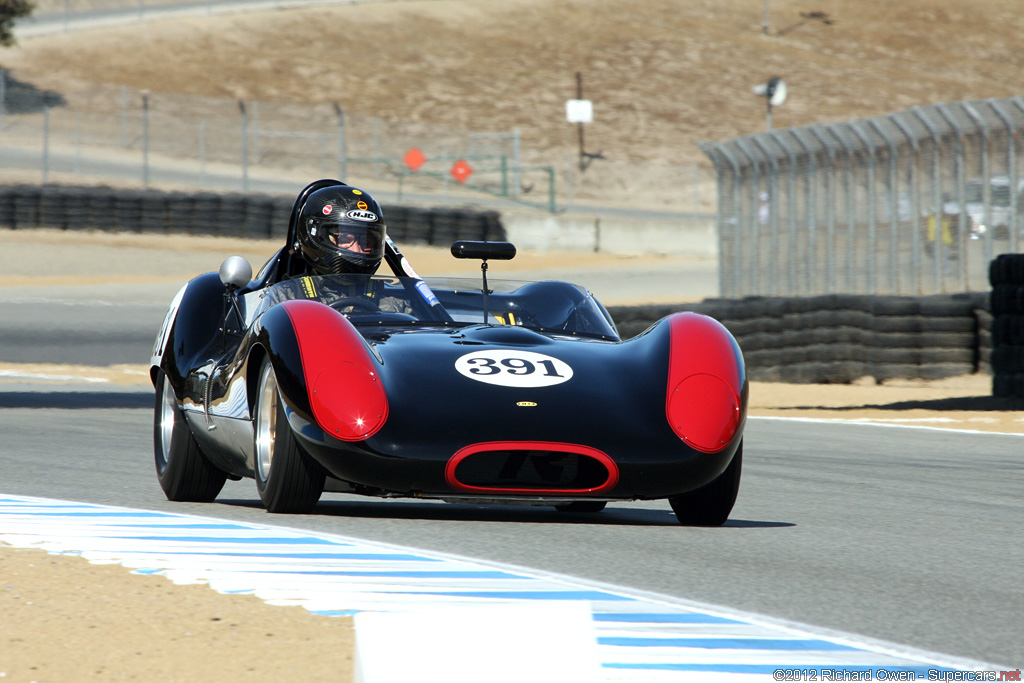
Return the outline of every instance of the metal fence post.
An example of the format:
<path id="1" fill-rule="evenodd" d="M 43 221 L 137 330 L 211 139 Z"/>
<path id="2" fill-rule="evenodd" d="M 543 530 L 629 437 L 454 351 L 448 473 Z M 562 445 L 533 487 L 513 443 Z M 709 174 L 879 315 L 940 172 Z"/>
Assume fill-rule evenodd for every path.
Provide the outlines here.
<path id="1" fill-rule="evenodd" d="M 122 85 L 121 90 L 121 118 L 122 146 L 127 148 L 130 144 L 130 140 L 128 132 L 128 122 L 127 122 L 129 102 L 128 101 L 128 88 L 126 85 Z"/>
<path id="2" fill-rule="evenodd" d="M 798 218 L 796 192 L 797 183 L 798 155 L 786 142 L 781 133 L 772 133 L 770 137 L 783 149 L 787 157 L 790 168 L 787 197 L 789 208 L 789 219 L 788 223 L 789 237 L 789 246 L 786 260 L 788 280 L 788 296 L 796 296 L 798 291 L 796 280 L 798 244 Z"/>
<path id="3" fill-rule="evenodd" d="M 897 267 L 897 227 L 899 223 L 898 178 L 897 168 L 898 164 L 898 148 L 894 140 L 887 130 L 875 119 L 870 119 L 868 123 L 885 141 L 889 152 L 888 177 L 887 181 L 889 198 L 888 220 L 889 226 L 889 280 L 890 294 L 900 294 L 899 277 L 899 271 Z"/>
<path id="4" fill-rule="evenodd" d="M 4 69 L 0 69 L 0 131 L 4 128 L 6 108 L 6 93 L 7 71 Z"/>
<path id="5" fill-rule="evenodd" d="M 930 225 L 934 226 L 934 234 L 932 235 L 933 247 L 934 293 L 944 292 L 942 273 L 942 261 L 944 257 L 944 246 L 942 238 L 944 218 L 941 191 L 940 154 L 941 142 L 940 133 L 922 107 L 916 107 L 911 111 L 922 123 L 929 133 L 932 145 L 932 211 L 930 219 Z"/>
<path id="6" fill-rule="evenodd" d="M 549 196 L 548 209 L 550 213 L 554 214 L 557 210 L 555 198 L 555 172 L 553 167 L 545 167 L 548 177 L 548 194 Z"/>
<path id="7" fill-rule="evenodd" d="M 49 145 L 50 123 L 50 108 L 49 103 L 44 101 L 43 106 L 43 153 L 41 162 L 42 170 L 42 183 L 45 184 L 48 182 L 49 167 Z"/>
<path id="8" fill-rule="evenodd" d="M 979 161 L 981 178 L 982 178 L 984 223 L 986 227 L 985 234 L 980 236 L 984 241 L 984 263 L 991 263 L 993 256 L 993 231 L 994 233 L 991 188 L 991 171 L 988 153 L 989 141 L 989 132 L 987 123 L 969 103 L 961 102 L 961 108 L 975 124 L 981 137 L 981 152 Z M 1015 188 L 1009 187 L 1011 201 L 1015 192 Z"/>
<path id="9" fill-rule="evenodd" d="M 818 203 L 813 180 L 817 175 L 817 165 L 814 147 L 802 136 L 808 131 L 795 128 L 791 130 L 794 138 L 798 141 L 808 160 L 808 169 L 806 177 L 807 233 L 807 250 L 808 266 L 805 270 L 805 291 L 810 292 L 818 291 L 815 274 L 817 270 L 817 215 Z M 827 155 L 828 169 L 824 175 L 826 191 L 826 229 L 828 236 L 833 233 L 832 209 L 833 195 L 832 191 L 833 157 L 831 149 L 819 138 Z M 828 293 L 835 293 L 835 287 L 833 253 L 829 251 L 826 255 L 826 287 Z"/>
<path id="10" fill-rule="evenodd" d="M 911 260 L 912 279 L 915 294 L 919 295 L 923 294 L 922 281 L 921 252 L 920 209 L 916 171 L 918 144 L 918 139 L 899 115 L 893 114 L 888 117 L 894 126 L 902 133 L 908 144 L 910 157 L 908 177 L 908 183 L 910 204 Z"/>
<path id="11" fill-rule="evenodd" d="M 333 103 L 334 110 L 337 118 L 338 132 L 338 158 L 339 180 L 346 183 L 347 167 L 346 131 L 345 122 L 345 116 L 343 111 L 338 103 Z"/>
<path id="12" fill-rule="evenodd" d="M 260 146 L 259 101 L 252 101 L 249 107 L 249 138 L 251 142 L 252 157 L 256 165 L 259 165 L 261 157 Z"/>
<path id="13" fill-rule="evenodd" d="M 780 211 L 778 185 L 779 170 L 777 160 L 762 143 L 760 137 L 753 137 L 752 141 L 767 162 L 771 170 L 768 179 L 768 213 L 767 222 L 769 230 L 769 282 L 768 293 L 771 297 L 777 295 L 779 249 L 778 244 L 778 218 Z"/>
<path id="14" fill-rule="evenodd" d="M 199 127 L 199 151 L 200 173 L 200 185 L 205 187 L 206 181 L 206 122 L 201 120 Z"/>
<path id="15" fill-rule="evenodd" d="M 517 128 L 513 130 L 513 152 L 514 184 L 514 196 L 521 197 L 523 189 L 522 176 L 522 167 L 520 154 L 521 152 L 521 137 L 520 130 Z M 503 163 L 505 158 L 503 154 Z"/>
<path id="16" fill-rule="evenodd" d="M 877 294 L 877 282 L 876 278 L 877 264 L 877 230 L 875 198 L 875 148 L 857 122 L 851 120 L 848 125 L 863 145 L 867 161 L 867 189 L 868 233 L 867 275 L 868 279 L 866 289 L 866 293 Z"/>
<path id="17" fill-rule="evenodd" d="M 248 191 L 248 119 L 245 102 L 239 99 L 238 103 L 241 119 L 241 156 L 242 178 L 242 191 Z"/>
<path id="18" fill-rule="evenodd" d="M 1010 252 L 1017 252 L 1019 244 L 1019 215 L 1022 209 L 1021 200 L 1022 194 L 1017 187 L 1019 183 L 1016 162 L 1016 142 L 1013 121 L 1010 115 L 1005 111 L 997 100 L 991 99 L 987 103 L 1005 127 L 1007 139 L 1006 150 L 1006 159 L 1011 195 L 1011 208 L 1008 218 L 1008 243 Z"/>
<path id="19" fill-rule="evenodd" d="M 719 189 L 717 196 L 716 224 L 718 237 L 718 258 L 719 296 L 726 297 L 734 294 L 734 287 L 727 286 L 726 279 L 726 260 L 728 256 L 726 248 L 726 241 L 728 229 L 726 215 L 726 196 L 723 190 L 724 186 L 725 171 L 722 159 L 727 159 L 729 164 L 735 168 L 735 162 L 727 154 L 724 145 L 701 141 L 697 144 L 701 149 L 711 160 L 715 168 L 717 185 Z M 731 185 L 735 189 L 735 181 Z M 736 174 L 734 170 L 734 179 Z"/>
<path id="20" fill-rule="evenodd" d="M 826 129 L 820 125 L 816 124 L 807 127 L 808 134 L 814 137 L 827 154 L 828 168 L 826 179 L 825 216 L 825 237 L 826 251 L 825 255 L 826 265 L 825 282 L 826 290 L 830 293 L 837 291 L 836 279 L 837 273 L 837 265 L 835 256 L 836 202 L 835 178 L 837 171 L 836 157 L 826 135 Z M 818 236 L 814 230 L 808 234 L 808 247 L 809 253 L 814 254 L 816 259 L 818 251 Z M 815 273 L 814 281 L 808 279 L 808 287 L 817 287 Z M 811 145 L 801 138 L 802 142 L 811 150 Z"/>
<path id="21" fill-rule="evenodd" d="M 965 192 L 966 185 L 965 170 L 964 130 L 952 115 L 940 104 L 931 105 L 940 115 L 955 134 L 956 144 L 954 156 L 958 211 L 958 232 L 959 254 L 961 266 L 958 270 L 960 291 L 966 291 L 968 261 L 967 256 L 967 232 L 969 228 Z"/>
<path id="22" fill-rule="evenodd" d="M 745 148 L 744 139 L 736 139 L 736 144 L 739 150 L 749 162 L 745 165 L 749 168 L 752 176 L 750 186 L 750 205 L 751 209 L 745 217 L 752 233 L 751 248 L 751 256 L 749 265 L 746 269 L 750 275 L 750 283 L 749 294 L 761 294 L 760 283 L 760 218 L 758 214 L 760 181 L 759 160 Z"/>
<path id="23" fill-rule="evenodd" d="M 741 204 L 741 165 L 725 144 L 700 143 L 700 147 L 711 159 L 715 165 L 719 190 L 717 194 L 717 216 L 719 257 L 718 261 L 719 281 L 719 294 L 723 297 L 731 296 L 737 297 L 743 294 L 737 279 L 742 271 L 743 240 L 740 225 L 739 208 Z M 727 200 L 726 193 L 721 190 L 725 175 L 725 169 L 719 157 L 727 162 L 733 176 L 730 186 L 732 197 Z M 731 201 L 731 211 L 727 211 L 726 201 Z M 726 247 L 731 242 L 732 248 L 730 253 Z M 727 276 L 730 265 L 732 276 Z"/>
<path id="24" fill-rule="evenodd" d="M 142 106 L 142 150 L 143 154 L 142 175 L 142 180 L 143 188 L 148 189 L 149 185 L 149 95 L 148 91 L 141 92 Z"/>
<path id="25" fill-rule="evenodd" d="M 726 257 L 724 245 L 725 222 L 724 218 L 725 210 L 725 199 L 723 190 L 724 184 L 724 170 L 719 158 L 718 145 L 706 142 L 699 142 L 698 145 L 705 154 L 711 159 L 716 171 L 716 182 L 719 189 L 717 197 L 716 225 L 718 237 L 718 263 L 719 285 L 719 296 L 726 297 L 724 283 L 724 261 Z"/>
<path id="26" fill-rule="evenodd" d="M 727 160 L 733 172 L 732 192 L 733 196 L 732 203 L 733 212 L 730 224 L 734 248 L 733 275 L 731 279 L 732 292 L 735 297 L 742 293 L 739 284 L 739 275 L 742 271 L 744 244 L 740 221 L 740 209 L 742 205 L 741 183 L 742 179 L 742 167 L 738 160 L 726 146 L 720 146 L 719 150 Z M 723 264 L 720 260 L 720 278 Z"/>
<path id="27" fill-rule="evenodd" d="M 797 296 L 797 289 L 795 281 L 797 264 L 796 259 L 796 242 L 797 226 L 796 193 L 797 176 L 796 172 L 797 162 L 797 157 L 786 143 L 780 132 L 772 131 L 765 136 L 774 142 L 787 158 L 789 169 L 787 188 L 788 219 L 789 247 L 784 261 L 787 281 L 786 296 Z"/>
<path id="28" fill-rule="evenodd" d="M 843 148 L 846 154 L 847 164 L 845 178 L 847 213 L 846 221 L 848 245 L 846 252 L 846 291 L 851 292 L 857 291 L 854 284 L 855 265 L 854 260 L 855 256 L 853 247 L 855 240 L 856 227 L 855 216 L 854 181 L 853 177 L 854 169 L 854 149 L 840 132 L 839 124 L 832 124 L 825 127 Z M 834 247 L 834 240 L 829 246 L 830 252 Z"/>
<path id="29" fill-rule="evenodd" d="M 75 174 L 81 173 L 81 160 L 82 136 L 81 113 L 76 111 L 75 114 L 75 127 L 74 131 L 75 143 L 75 158 L 73 170 Z"/>

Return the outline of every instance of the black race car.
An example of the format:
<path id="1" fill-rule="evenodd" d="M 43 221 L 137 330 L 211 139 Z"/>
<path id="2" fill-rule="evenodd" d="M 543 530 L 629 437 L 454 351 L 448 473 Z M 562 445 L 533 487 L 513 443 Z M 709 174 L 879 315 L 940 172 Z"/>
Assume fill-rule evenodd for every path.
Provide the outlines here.
<path id="1" fill-rule="evenodd" d="M 610 501 L 667 498 L 683 525 L 724 524 L 737 498 L 748 390 L 741 350 L 729 332 L 714 319 L 691 313 L 671 314 L 631 340 L 621 341 L 606 309 L 584 288 L 564 282 L 487 281 L 487 260 L 511 258 L 516 248 L 505 242 L 456 242 L 454 256 L 482 260 L 482 278 L 419 278 L 389 240 L 384 254 L 395 275 L 295 277 L 285 249 L 271 258 L 254 279 L 245 259 L 229 257 L 219 271 L 194 277 L 174 298 L 156 341 L 150 368 L 156 391 L 154 430 L 156 470 L 166 497 L 176 501 L 213 501 L 228 478 L 254 477 L 262 503 L 271 512 L 311 512 L 324 491 L 391 497 L 540 504 L 571 512 L 598 512 Z"/>

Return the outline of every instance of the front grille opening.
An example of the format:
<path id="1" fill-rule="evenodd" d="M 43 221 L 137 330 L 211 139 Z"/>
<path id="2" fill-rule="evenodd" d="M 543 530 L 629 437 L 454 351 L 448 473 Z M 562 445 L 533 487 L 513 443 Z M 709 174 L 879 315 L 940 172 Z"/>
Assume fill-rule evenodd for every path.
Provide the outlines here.
<path id="1" fill-rule="evenodd" d="M 495 450 L 471 454 L 458 463 L 454 472 L 455 480 L 464 485 L 478 488 L 499 489 L 570 490 L 589 490 L 603 486 L 608 482 L 610 475 L 608 468 L 598 459 L 577 453 L 545 450 Z"/>

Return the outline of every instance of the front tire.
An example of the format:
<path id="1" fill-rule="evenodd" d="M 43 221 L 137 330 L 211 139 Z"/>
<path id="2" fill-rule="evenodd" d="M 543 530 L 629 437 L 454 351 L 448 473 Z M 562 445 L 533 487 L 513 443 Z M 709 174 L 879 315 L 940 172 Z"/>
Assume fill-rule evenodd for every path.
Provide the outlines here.
<path id="1" fill-rule="evenodd" d="M 680 523 L 689 526 L 721 526 L 727 520 L 736 500 L 741 476 L 743 443 L 741 442 L 730 464 L 722 474 L 710 483 L 696 490 L 669 498 L 670 504 Z"/>
<path id="2" fill-rule="evenodd" d="M 156 470 L 159 482 L 168 500 L 179 502 L 212 502 L 223 488 L 227 475 L 208 460 L 199 447 L 186 421 L 170 383 L 163 371 L 159 369 L 155 387 L 156 393 L 154 416 L 154 450 Z"/>
<path id="3" fill-rule="evenodd" d="M 281 398 L 272 364 L 268 357 L 264 361 L 260 372 L 254 417 L 255 459 L 255 477 L 260 498 L 269 513 L 308 513 L 313 510 L 323 491 L 325 472 L 300 449 L 288 424 L 284 402 Z"/>

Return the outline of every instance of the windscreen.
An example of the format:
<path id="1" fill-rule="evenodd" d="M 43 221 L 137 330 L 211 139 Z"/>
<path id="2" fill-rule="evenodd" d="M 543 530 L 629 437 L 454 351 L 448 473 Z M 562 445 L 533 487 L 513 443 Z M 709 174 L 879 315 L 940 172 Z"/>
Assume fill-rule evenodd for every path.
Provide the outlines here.
<path id="1" fill-rule="evenodd" d="M 461 326 L 482 324 L 520 326 L 548 332 L 618 339 L 615 327 L 606 311 L 586 289 L 569 283 L 556 281 L 532 282 L 488 280 L 488 293 L 484 295 L 481 278 L 429 278 L 421 280 L 388 276 L 344 275 L 298 277 L 271 286 L 264 290 L 259 311 L 287 300 L 313 300 L 329 305 L 348 317 L 352 324 L 372 326 L 430 325 Z"/>

